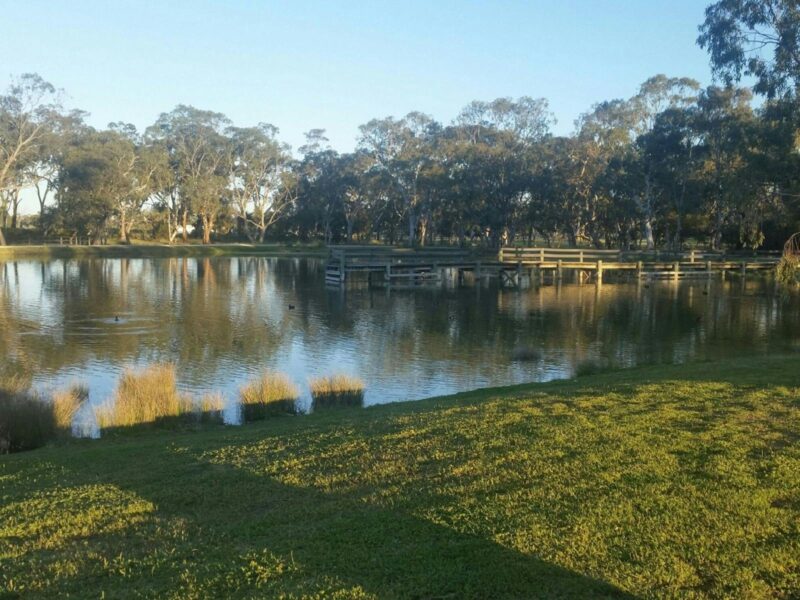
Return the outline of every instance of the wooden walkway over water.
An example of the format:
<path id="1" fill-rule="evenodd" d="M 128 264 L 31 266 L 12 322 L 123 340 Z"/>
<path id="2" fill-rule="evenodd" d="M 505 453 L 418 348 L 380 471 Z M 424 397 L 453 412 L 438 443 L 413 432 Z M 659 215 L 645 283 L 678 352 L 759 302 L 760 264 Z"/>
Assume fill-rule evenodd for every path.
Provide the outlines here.
<path id="1" fill-rule="evenodd" d="M 343 285 L 354 276 L 366 277 L 367 283 L 403 287 L 441 284 L 449 276 L 461 284 L 467 276 L 477 281 L 493 277 L 499 278 L 501 286 L 518 287 L 525 281 L 560 281 L 568 275 L 580 282 L 593 281 L 600 284 L 609 275 L 617 279 L 657 279 L 678 280 L 694 277 L 724 276 L 728 273 L 746 274 L 750 272 L 773 270 L 779 259 L 778 254 L 739 255 L 693 251 L 681 254 L 638 253 L 609 250 L 563 248 L 502 248 L 496 255 L 476 250 L 445 247 L 433 247 L 417 249 L 377 246 L 330 246 L 325 272 L 326 283 L 333 285 Z"/>

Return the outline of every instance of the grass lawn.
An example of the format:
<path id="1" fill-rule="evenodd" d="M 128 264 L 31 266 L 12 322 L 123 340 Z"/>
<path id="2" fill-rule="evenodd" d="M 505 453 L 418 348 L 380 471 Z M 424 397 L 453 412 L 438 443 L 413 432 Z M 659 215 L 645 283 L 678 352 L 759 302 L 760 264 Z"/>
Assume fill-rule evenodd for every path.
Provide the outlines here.
<path id="1" fill-rule="evenodd" d="M 225 243 L 204 245 L 197 243 L 182 244 L 178 243 L 172 245 L 152 242 L 138 242 L 130 245 L 81 246 L 37 245 L 18 245 L 0 246 L 0 260 L 14 260 L 26 258 L 37 259 L 90 258 L 152 258 L 185 257 L 240 256 L 256 255 L 273 256 L 320 257 L 328 256 L 326 247 L 318 244 L 265 244 Z"/>
<path id="2" fill-rule="evenodd" d="M 419 402 L 280 418 L 238 428 L 220 426 L 202 431 L 125 433 L 99 441 L 74 441 L 0 459 L 0 597 L 152 597 L 156 598 L 271 597 L 355 598 L 716 597 L 746 598 L 799 597 L 800 575 L 800 355 L 715 363 L 641 368 L 559 382 L 480 391 Z"/>

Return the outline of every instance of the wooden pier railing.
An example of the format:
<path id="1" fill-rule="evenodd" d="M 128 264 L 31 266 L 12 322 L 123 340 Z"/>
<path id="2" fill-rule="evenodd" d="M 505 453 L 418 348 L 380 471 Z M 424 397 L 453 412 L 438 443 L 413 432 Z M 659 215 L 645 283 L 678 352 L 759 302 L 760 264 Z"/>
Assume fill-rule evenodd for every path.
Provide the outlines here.
<path id="1" fill-rule="evenodd" d="M 591 277 L 600 284 L 605 273 L 614 272 L 627 273 L 638 278 L 679 279 L 731 272 L 747 273 L 753 271 L 774 269 L 780 257 L 773 253 L 727 253 L 692 251 L 681 253 L 664 253 L 626 252 L 618 250 L 581 248 L 535 248 L 505 247 L 496 254 L 479 253 L 475 250 L 449 247 L 434 247 L 413 249 L 379 246 L 330 246 L 325 275 L 326 281 L 333 284 L 342 284 L 350 273 L 367 272 L 369 281 L 376 272 L 386 283 L 399 282 L 410 285 L 442 281 L 442 274 L 448 269 L 455 271 L 460 282 L 464 273 L 471 272 L 475 278 L 498 277 L 502 285 L 519 286 L 524 274 L 532 279 L 546 272 L 552 273 L 553 279 L 561 280 L 565 271 L 577 272 L 580 281 Z"/>

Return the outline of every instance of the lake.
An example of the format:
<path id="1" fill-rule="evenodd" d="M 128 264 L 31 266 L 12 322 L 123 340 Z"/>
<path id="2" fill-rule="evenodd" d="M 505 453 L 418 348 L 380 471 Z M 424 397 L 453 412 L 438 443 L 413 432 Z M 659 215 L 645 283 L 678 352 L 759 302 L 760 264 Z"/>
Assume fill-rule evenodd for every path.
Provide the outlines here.
<path id="1" fill-rule="evenodd" d="M 792 351 L 800 349 L 800 297 L 776 289 L 770 277 L 752 277 L 674 282 L 541 285 L 519 290 L 500 289 L 497 283 L 404 290 L 350 286 L 343 290 L 324 286 L 324 260 L 304 258 L 227 257 L 135 259 L 27 260 L 0 263 L 0 338 L 6 370 L 23 365 L 32 372 L 35 387 L 52 388 L 79 381 L 89 385 L 91 402 L 96 405 L 109 397 L 123 368 L 166 360 L 176 364 L 181 388 L 189 392 L 221 391 L 231 402 L 230 420 L 238 387 L 265 369 L 287 372 L 303 391 L 302 406 L 309 407 L 308 378 L 342 371 L 359 376 L 367 383 L 365 404 L 409 400 L 483 387 L 570 377 L 580 363 L 591 360 L 617 366 L 695 361 L 742 355 Z M 518 360 L 519 349 L 527 349 L 527 360 Z"/>

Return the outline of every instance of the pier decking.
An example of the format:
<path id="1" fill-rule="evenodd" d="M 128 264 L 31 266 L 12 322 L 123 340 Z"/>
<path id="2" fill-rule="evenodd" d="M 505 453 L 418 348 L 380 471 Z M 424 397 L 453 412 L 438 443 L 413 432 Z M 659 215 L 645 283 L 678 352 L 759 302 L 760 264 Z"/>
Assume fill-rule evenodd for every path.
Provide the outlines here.
<path id="1" fill-rule="evenodd" d="M 773 271 L 779 256 L 772 254 L 727 255 L 720 253 L 705 253 L 694 251 L 681 254 L 670 254 L 623 252 L 618 250 L 559 248 L 502 248 L 497 255 L 471 249 L 440 247 L 416 249 L 378 246 L 343 246 L 330 246 L 325 273 L 326 283 L 334 285 L 343 285 L 354 274 L 366 274 L 368 283 L 402 287 L 440 284 L 448 274 L 461 283 L 468 272 L 476 281 L 489 277 L 498 277 L 502 286 L 519 287 L 526 276 L 529 281 L 546 279 L 560 280 L 568 273 L 575 275 L 579 282 L 592 281 L 602 283 L 605 275 L 612 274 L 616 277 L 677 280 L 694 277 L 710 277 L 733 273 L 744 274 L 755 271 Z"/>

